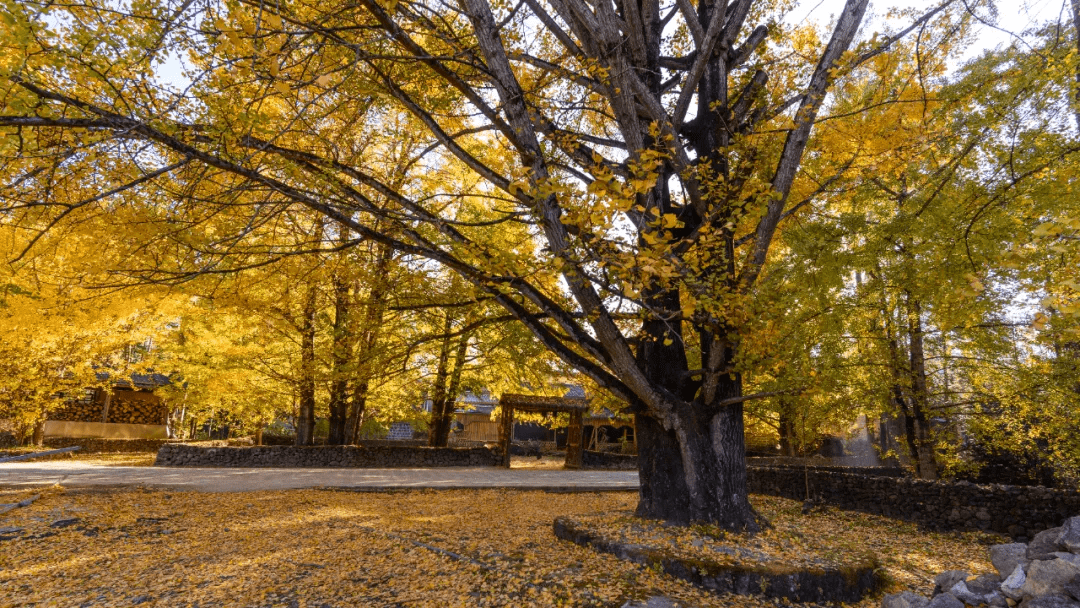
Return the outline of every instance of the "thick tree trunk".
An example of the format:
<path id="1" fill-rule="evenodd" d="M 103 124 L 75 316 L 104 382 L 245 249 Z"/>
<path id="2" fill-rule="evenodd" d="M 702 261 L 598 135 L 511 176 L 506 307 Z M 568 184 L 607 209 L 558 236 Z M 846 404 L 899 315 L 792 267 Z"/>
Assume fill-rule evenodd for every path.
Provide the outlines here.
<path id="1" fill-rule="evenodd" d="M 705 390 L 699 390 L 700 384 L 689 381 L 681 325 L 651 319 L 643 324 L 642 333 L 651 339 L 643 340 L 637 354 L 639 363 L 652 382 L 685 399 L 677 405 L 669 425 L 640 412 L 637 416 L 640 497 L 637 516 L 684 525 L 693 522 L 708 522 L 733 531 L 758 532 L 763 522 L 748 501 L 743 410 L 741 404 L 718 406 L 721 401 L 742 396 L 741 376 L 733 373 L 713 374 L 710 404 L 701 403 Z M 733 351 L 728 343 L 717 340 L 710 331 L 701 331 L 701 340 L 712 345 L 703 360 L 712 352 L 721 370 L 730 365 Z M 652 295 L 651 304 L 659 309 L 678 310 L 679 292 L 671 290 Z"/>
<path id="2" fill-rule="evenodd" d="M 350 301 L 348 283 L 336 273 L 333 280 L 334 296 L 334 307 L 333 340 L 331 361 L 332 371 L 329 400 L 329 431 L 327 445 L 342 445 L 346 443 L 348 432 L 347 426 L 349 411 L 348 381 L 351 371 L 349 367 L 351 359 L 351 341 L 349 317 Z"/>
<path id="3" fill-rule="evenodd" d="M 443 329 L 443 337 L 440 344 L 440 350 L 435 379 L 433 383 L 431 415 L 429 419 L 429 426 L 428 445 L 434 447 L 438 447 L 438 427 L 445 419 L 445 410 L 448 398 L 447 391 L 447 381 L 449 373 L 448 369 L 451 344 L 452 315 L 447 311 Z"/>
<path id="4" fill-rule="evenodd" d="M 790 398 L 781 396 L 779 400 L 779 437 L 781 452 L 783 456 L 793 457 L 796 456 L 796 426 L 795 405 Z"/>
<path id="5" fill-rule="evenodd" d="M 909 371 L 910 376 L 912 411 L 917 452 L 918 474 L 921 479 L 938 479 L 938 467 L 935 456 L 932 435 L 927 414 L 928 406 L 928 387 L 925 369 L 924 336 L 921 321 L 921 304 L 908 293 L 908 329 L 910 345 L 909 351 L 910 361 Z"/>
<path id="6" fill-rule="evenodd" d="M 1071 0 L 1074 42 L 1077 48 L 1077 52 L 1080 53 L 1080 0 Z M 1080 65 L 1078 65 L 1074 74 L 1075 87 L 1073 96 L 1074 110 L 1074 117 L 1076 121 L 1078 131 L 1080 131 Z"/>
<path id="7" fill-rule="evenodd" d="M 44 437 L 44 427 L 45 421 L 43 420 L 34 425 L 32 433 L 32 445 L 39 447 L 43 445 Z"/>
<path id="8" fill-rule="evenodd" d="M 441 410 L 437 413 L 433 410 L 433 418 L 431 428 L 433 440 L 430 444 L 435 447 L 447 447 L 455 415 L 456 398 L 459 392 L 461 379 L 466 357 L 469 338 L 468 334 L 463 334 L 459 339 L 455 353 L 453 370 L 450 375 L 448 386 Z"/>
<path id="9" fill-rule="evenodd" d="M 357 443 L 366 413 L 366 401 L 371 380 L 374 375 L 373 367 L 384 321 L 386 305 L 390 290 L 390 283 L 387 277 L 394 251 L 381 245 L 378 250 L 371 290 L 368 295 L 361 323 L 350 332 L 358 338 L 354 355 L 354 373 L 352 394 L 348 408 L 345 443 L 350 444 Z"/>
<path id="10" fill-rule="evenodd" d="M 705 414 L 700 408 L 687 405 L 677 414 L 681 431 L 664 429 L 659 422 L 648 416 L 637 415 L 640 498 L 636 513 L 640 517 L 663 520 L 681 525 L 697 522 L 709 522 L 728 530 L 757 532 L 763 523 L 748 501 L 747 489 L 744 430 L 741 405 L 723 407 L 714 415 Z"/>
<path id="11" fill-rule="evenodd" d="M 300 325 L 301 343 L 301 359 L 300 376 L 298 380 L 299 406 L 297 418 L 297 424 L 296 445 L 301 446 L 313 445 L 314 439 L 315 415 L 316 400 L 315 395 L 316 389 L 315 366 L 315 337 L 316 289 L 313 285 L 309 290 Z"/>
<path id="12" fill-rule="evenodd" d="M 350 445 L 354 445 L 359 441 L 360 431 L 364 421 L 366 412 L 366 400 L 369 388 L 369 383 L 365 378 L 355 384 L 349 406 L 350 410 L 347 422 L 347 428 L 346 443 Z"/>

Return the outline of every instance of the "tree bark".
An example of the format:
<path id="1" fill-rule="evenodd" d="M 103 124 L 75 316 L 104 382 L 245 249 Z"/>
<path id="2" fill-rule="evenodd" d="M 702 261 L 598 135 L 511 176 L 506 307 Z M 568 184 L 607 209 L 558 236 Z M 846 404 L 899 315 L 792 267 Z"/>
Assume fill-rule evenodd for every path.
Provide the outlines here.
<path id="1" fill-rule="evenodd" d="M 445 410 L 448 399 L 447 390 L 448 369 L 451 345 L 452 315 L 447 309 L 445 313 L 445 319 L 443 329 L 443 337 L 440 343 L 439 357 L 434 381 L 432 387 L 432 403 L 431 414 L 429 418 L 429 427 L 428 444 L 432 447 L 438 447 L 438 427 L 445 419 Z"/>
<path id="2" fill-rule="evenodd" d="M 366 412 L 366 402 L 371 380 L 374 375 L 374 359 L 377 355 L 382 326 L 385 321 L 385 312 L 390 289 L 388 274 L 393 256 L 393 250 L 388 247 L 380 245 L 377 249 L 375 268 L 362 319 L 358 327 L 351 332 L 357 339 L 354 355 L 354 369 L 353 386 L 346 426 L 346 444 L 357 444 Z"/>
<path id="3" fill-rule="evenodd" d="M 352 337 L 350 331 L 349 313 L 351 304 L 349 284 L 339 272 L 335 272 L 333 279 L 334 303 L 333 341 L 331 360 L 331 380 L 329 400 L 329 422 L 328 445 L 342 445 L 346 443 L 348 432 L 347 426 L 349 411 L 348 381 L 350 376 L 351 350 Z"/>
<path id="4" fill-rule="evenodd" d="M 932 434 L 927 416 L 928 406 L 928 386 L 925 368 L 924 337 L 922 326 L 920 301 L 907 293 L 908 313 L 909 357 L 910 388 L 915 437 L 917 449 L 918 475 L 924 479 L 938 479 L 938 466 L 936 460 Z"/>
<path id="5" fill-rule="evenodd" d="M 451 372 L 448 386 L 441 410 L 437 413 L 433 410 L 433 418 L 431 426 L 432 440 L 429 444 L 435 447 L 447 447 L 455 415 L 456 401 L 460 388 L 460 383 L 465 362 L 470 334 L 466 333 L 460 336 L 455 350 L 454 365 Z"/>
<path id="6" fill-rule="evenodd" d="M 296 446 L 314 445 L 314 437 L 316 399 L 315 356 L 315 339 L 316 327 L 315 322 L 317 289 L 313 284 L 308 291 L 300 323 L 301 351 L 301 363 L 298 384 L 299 405 L 297 419 Z"/>
<path id="7" fill-rule="evenodd" d="M 39 447 L 43 445 L 44 437 L 44 427 L 45 421 L 43 420 L 34 425 L 32 435 L 32 445 Z"/>
<path id="8" fill-rule="evenodd" d="M 1071 0 L 1074 42 L 1077 52 L 1080 53 L 1080 0 Z M 1078 131 L 1080 131 L 1080 64 L 1078 64 L 1075 70 L 1074 77 L 1074 88 L 1073 101 L 1074 107 L 1073 109 Z"/>
<path id="9" fill-rule="evenodd" d="M 781 452 L 783 456 L 793 457 L 796 456 L 796 426 L 795 405 L 790 397 L 780 396 L 779 401 L 779 435 Z"/>
<path id="10" fill-rule="evenodd" d="M 681 325 L 650 318 L 643 323 L 642 334 L 647 337 L 638 348 L 638 362 L 651 381 L 671 392 L 688 398 L 675 408 L 674 419 L 667 424 L 643 412 L 637 415 L 640 497 L 637 516 L 684 525 L 694 522 L 710 522 L 726 530 L 758 532 L 764 522 L 749 503 L 747 490 L 743 404 L 721 405 L 726 399 L 742 396 L 741 376 L 736 373 L 715 374 L 707 391 L 702 384 L 690 381 L 686 374 L 687 364 Z M 734 348 L 703 329 L 700 340 L 711 345 L 703 358 L 719 369 L 727 369 L 732 363 Z M 649 297 L 650 305 L 662 309 L 678 309 L 679 295 L 677 289 L 657 289 Z M 707 403 L 697 400 L 709 398 Z"/>
<path id="11" fill-rule="evenodd" d="M 366 414 L 366 403 L 369 387 L 369 381 L 365 379 L 360 379 L 355 383 L 349 405 L 350 410 L 347 422 L 347 430 L 346 443 L 349 445 L 354 445 L 358 443 L 360 436 L 360 430 L 364 422 Z"/>

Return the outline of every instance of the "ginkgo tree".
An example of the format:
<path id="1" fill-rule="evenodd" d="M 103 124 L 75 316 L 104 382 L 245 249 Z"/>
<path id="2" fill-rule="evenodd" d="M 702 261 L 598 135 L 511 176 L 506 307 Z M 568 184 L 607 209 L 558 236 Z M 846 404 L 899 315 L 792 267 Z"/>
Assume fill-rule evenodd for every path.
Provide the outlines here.
<path id="1" fill-rule="evenodd" d="M 747 499 L 742 403 L 759 395 L 744 394 L 737 358 L 751 335 L 749 312 L 771 300 L 758 281 L 784 252 L 771 248 L 800 174 L 812 132 L 833 82 L 933 19 L 958 20 L 947 0 L 897 33 L 855 43 L 867 1 L 847 0 L 825 39 L 811 25 L 785 26 L 770 2 L 585 2 L 581 0 L 526 0 L 513 4 L 468 0 L 453 5 L 363 0 L 347 6 L 303 2 L 169 3 L 55 5 L 30 1 L 5 4 L 0 68 L 6 209 L 45 215 L 41 228 L 77 219 L 106 200 L 142 210 L 143 223 L 172 222 L 176 233 L 199 228 L 191 218 L 223 217 L 201 255 L 186 258 L 190 273 L 219 267 L 225 255 L 249 243 L 250 227 L 302 210 L 356 236 L 444 265 L 493 299 L 563 361 L 627 404 L 637 420 L 641 490 L 638 514 L 678 522 L 707 521 L 727 529 L 754 530 L 760 525 Z M 378 146 L 365 145 L 386 124 L 406 124 L 422 144 L 402 179 L 391 180 Z M 533 251 L 508 250 L 485 238 L 492 225 L 521 222 L 532 230 Z M 475 177 L 468 189 L 424 188 L 423 176 L 452 171 Z M 97 192 L 79 199 L 57 198 L 57 186 L 81 179 Z M 453 211 L 467 198 L 485 200 L 483 215 L 461 221 Z M 162 85 L 162 65 L 184 73 L 175 88 Z M 138 281 L 160 276 L 160 270 L 144 266 Z"/>

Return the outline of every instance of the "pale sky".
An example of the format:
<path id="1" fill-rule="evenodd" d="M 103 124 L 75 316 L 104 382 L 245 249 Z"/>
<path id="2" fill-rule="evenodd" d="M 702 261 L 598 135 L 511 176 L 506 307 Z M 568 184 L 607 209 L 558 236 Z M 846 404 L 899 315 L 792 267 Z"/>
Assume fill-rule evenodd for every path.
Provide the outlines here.
<path id="1" fill-rule="evenodd" d="M 1018 36 L 1037 23 L 1062 19 L 1067 27 L 1071 19 L 1070 0 L 995 0 L 998 16 L 996 23 L 979 28 L 978 41 L 965 55 L 964 59 L 975 57 L 984 50 L 1008 43 L 1014 36 Z M 797 22 L 809 19 L 826 25 L 840 12 L 845 0 L 799 0 L 798 5 L 788 17 L 787 22 Z M 940 0 L 871 0 L 867 17 L 868 21 L 863 28 L 864 32 L 881 29 L 881 16 L 893 7 L 909 7 L 926 10 L 940 3 Z M 987 9 L 979 9 L 978 14 L 986 17 Z M 893 27 L 902 27 L 902 22 L 895 21 Z"/>

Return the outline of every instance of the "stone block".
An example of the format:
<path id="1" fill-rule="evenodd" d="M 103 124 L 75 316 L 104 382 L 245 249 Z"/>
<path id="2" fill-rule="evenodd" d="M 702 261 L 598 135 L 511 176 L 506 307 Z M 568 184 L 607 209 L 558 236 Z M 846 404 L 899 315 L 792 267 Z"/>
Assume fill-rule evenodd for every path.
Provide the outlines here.
<path id="1" fill-rule="evenodd" d="M 970 575 L 968 572 L 960 570 L 948 570 L 936 576 L 934 580 L 935 584 L 933 595 L 936 596 L 942 593 L 947 592 L 951 589 L 958 583 L 965 581 Z"/>
<path id="2" fill-rule="evenodd" d="M 997 572 L 1003 577 L 1009 576 L 1015 569 L 1017 565 L 1026 565 L 1030 560 L 1026 557 L 1027 545 L 1020 543 L 1010 543 L 993 545 L 989 548 L 990 560 Z"/>
<path id="3" fill-rule="evenodd" d="M 1038 533 L 1027 546 L 1026 557 L 1030 560 L 1045 560 L 1054 559 L 1053 554 L 1063 548 L 1058 545 L 1058 539 L 1062 529 L 1061 527 L 1048 529 Z"/>
<path id="4" fill-rule="evenodd" d="M 909 591 L 904 591 L 899 593 L 886 595 L 882 600 L 881 608 L 925 608 L 929 604 L 930 600 L 923 596 Z"/>
<path id="5" fill-rule="evenodd" d="M 1066 595 L 1068 595 L 1077 600 L 1080 601 L 1080 579 L 1074 579 L 1073 581 L 1065 585 L 1063 589 Z"/>
<path id="6" fill-rule="evenodd" d="M 1049 595 L 1060 595 L 1064 593 L 1064 586 L 1072 582 L 1080 573 L 1080 566 L 1061 559 L 1057 558 L 1048 560 L 1034 560 L 1027 568 L 1025 584 L 1020 588 L 1024 599 Z"/>
<path id="7" fill-rule="evenodd" d="M 1022 564 L 1018 564 L 1013 571 L 1003 582 L 1000 587 L 1001 592 L 1008 598 L 1014 600 L 1020 600 L 1023 596 L 1022 589 L 1026 581 L 1026 577 L 1025 566 Z"/>
<path id="8" fill-rule="evenodd" d="M 1080 554 L 1080 516 L 1075 516 L 1066 520 L 1062 527 L 1057 540 L 1059 546 L 1066 550 L 1075 554 Z"/>
<path id="9" fill-rule="evenodd" d="M 963 602 L 954 596 L 948 593 L 943 593 L 936 596 L 929 602 L 925 608 L 966 608 Z"/>
<path id="10" fill-rule="evenodd" d="M 1020 605 L 1021 608 L 1080 608 L 1080 603 L 1070 597 L 1062 595 L 1047 595 L 1023 601 Z"/>

